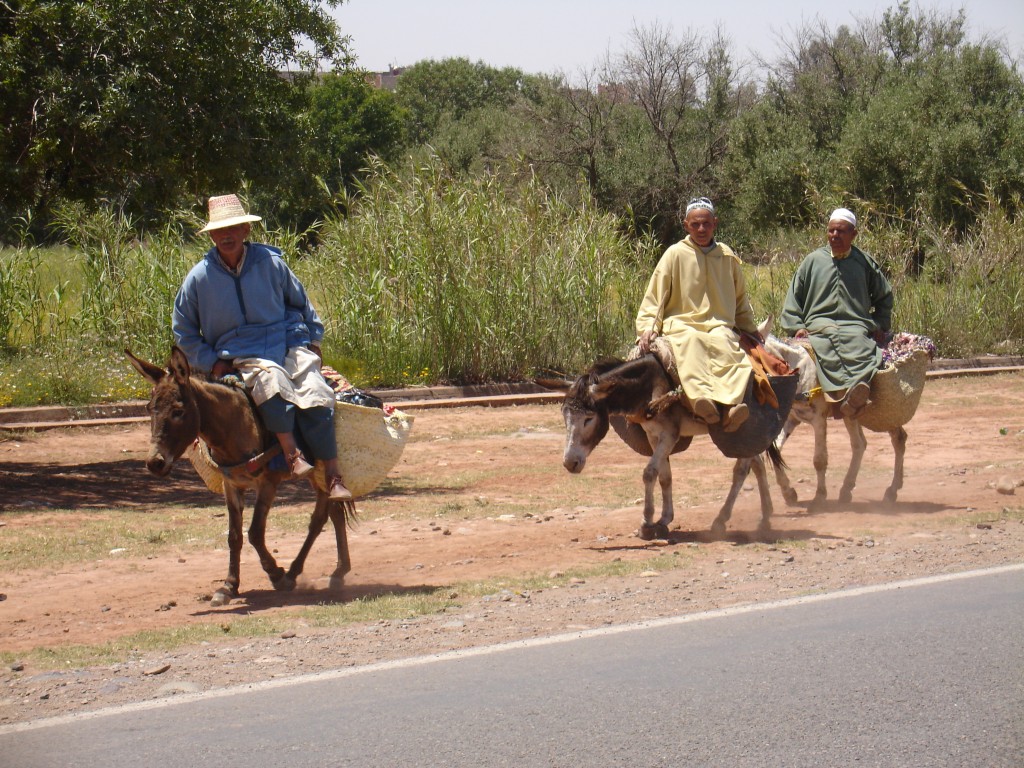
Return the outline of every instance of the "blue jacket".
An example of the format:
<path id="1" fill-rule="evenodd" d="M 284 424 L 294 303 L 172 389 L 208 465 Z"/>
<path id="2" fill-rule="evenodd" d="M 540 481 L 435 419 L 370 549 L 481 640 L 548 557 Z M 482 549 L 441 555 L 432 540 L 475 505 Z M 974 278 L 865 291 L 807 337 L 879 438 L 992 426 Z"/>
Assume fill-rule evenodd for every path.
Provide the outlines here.
<path id="1" fill-rule="evenodd" d="M 194 367 L 209 372 L 217 360 L 256 357 L 282 364 L 290 348 L 320 342 L 324 334 L 324 328 L 301 283 L 283 260 L 278 249 L 262 244 L 248 242 L 245 259 L 240 275 L 236 277 L 226 269 L 214 247 L 188 273 L 175 299 L 172 321 L 172 329 L 176 342 L 184 351 Z"/>

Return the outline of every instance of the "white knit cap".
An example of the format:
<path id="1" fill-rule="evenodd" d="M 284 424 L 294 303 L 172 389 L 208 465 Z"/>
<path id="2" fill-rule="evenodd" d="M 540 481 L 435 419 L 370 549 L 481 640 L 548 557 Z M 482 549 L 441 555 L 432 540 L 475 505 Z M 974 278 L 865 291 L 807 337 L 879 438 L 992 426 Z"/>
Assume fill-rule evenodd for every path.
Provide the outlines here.
<path id="1" fill-rule="evenodd" d="M 710 211 L 713 215 L 715 211 L 712 201 L 706 197 L 699 197 L 691 200 L 687 205 L 685 211 L 685 215 L 688 215 L 692 210 L 699 209 L 704 209 Z"/>
<path id="2" fill-rule="evenodd" d="M 838 220 L 845 221 L 851 224 L 855 229 L 857 226 L 857 219 L 853 212 L 846 208 L 837 208 L 830 215 L 829 221 Z"/>

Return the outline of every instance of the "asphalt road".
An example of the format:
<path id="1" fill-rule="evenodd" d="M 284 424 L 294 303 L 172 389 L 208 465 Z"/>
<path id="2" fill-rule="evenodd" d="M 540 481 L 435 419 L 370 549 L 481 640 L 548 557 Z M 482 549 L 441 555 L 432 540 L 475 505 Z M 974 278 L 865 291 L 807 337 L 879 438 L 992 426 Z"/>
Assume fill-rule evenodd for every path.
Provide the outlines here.
<path id="1" fill-rule="evenodd" d="M 1020 768 L 1024 761 L 1024 571 L 1024 565 L 932 581 L 924 580 L 604 630 L 285 681 L 263 686 L 0 729 L 0 767 L 52 767 L 306 766 L 620 766 L 837 767 L 842 766 Z"/>

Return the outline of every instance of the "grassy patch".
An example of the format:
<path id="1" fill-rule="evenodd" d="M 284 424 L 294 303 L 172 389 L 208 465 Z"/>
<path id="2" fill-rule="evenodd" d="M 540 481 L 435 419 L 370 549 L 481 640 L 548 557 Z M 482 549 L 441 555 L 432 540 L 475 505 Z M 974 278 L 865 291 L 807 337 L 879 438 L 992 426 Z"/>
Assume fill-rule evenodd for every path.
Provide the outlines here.
<path id="1" fill-rule="evenodd" d="M 50 510 L 43 512 L 5 512 L 6 525 L 0 531 L 0 557 L 7 572 L 32 569 L 54 569 L 69 564 L 110 559 L 116 557 L 141 558 L 207 550 L 226 544 L 227 517 L 222 506 L 210 507 L 192 507 L 156 512 L 101 510 L 83 515 L 82 511 Z M 278 532 L 294 533 L 304 531 L 308 528 L 309 512 L 287 513 L 279 510 L 269 518 L 268 539 Z"/>
<path id="2" fill-rule="evenodd" d="M 7 664 L 22 661 L 40 670 L 78 668 L 119 663 L 150 653 L 167 652 L 228 636 L 236 638 L 256 638 L 276 635 L 299 622 L 317 628 L 334 628 L 386 620 L 402 620 L 441 613 L 461 606 L 458 600 L 470 597 L 482 597 L 509 591 L 519 594 L 569 585 L 571 579 L 593 579 L 634 575 L 647 571 L 666 571 L 687 566 L 692 560 L 691 556 L 679 549 L 669 553 L 663 552 L 641 560 L 617 561 L 589 568 L 571 569 L 558 576 L 536 574 L 515 578 L 503 578 L 461 583 L 449 586 L 386 593 L 342 603 L 326 603 L 267 616 L 227 617 L 218 624 L 208 623 L 135 633 L 107 643 L 95 645 L 73 645 L 54 648 L 41 648 L 26 652 L 0 651 L 0 663 Z"/>
<path id="3" fill-rule="evenodd" d="M 260 230 L 258 237 L 282 247 L 327 325 L 326 360 L 362 386 L 527 380 L 540 370 L 582 371 L 597 355 L 622 354 L 633 338 L 632 323 L 649 274 L 661 249 L 653 241 L 626 236 L 621 222 L 588 202 L 563 200 L 532 178 L 461 177 L 430 161 L 401 173 L 378 168 L 344 215 L 325 221 L 316 247 L 300 257 L 292 232 Z M 149 360 L 163 360 L 170 344 L 170 310 L 182 278 L 208 245 L 201 239 L 183 238 L 174 223 L 140 237 L 128 220 L 109 208 L 64 218 L 62 233 L 69 246 L 38 248 L 30 244 L 0 250 L 0 405 L 73 404 L 141 397 L 146 387 L 120 356 L 126 346 Z M 861 238 L 891 276 L 897 298 L 894 328 L 931 335 L 943 358 L 986 353 L 1019 354 L 1024 348 L 1024 272 L 1017 267 L 1024 237 L 1018 222 L 994 201 L 986 201 L 973 228 L 962 236 L 924 217 L 913 243 L 899 228 L 889 229 L 879 220 Z M 762 234 L 760 252 L 745 253 L 748 290 L 757 317 L 778 314 L 799 257 L 823 242 L 822 232 L 801 230 Z M 923 270 L 907 271 L 907 253 L 928 253 Z M 473 437 L 472 430 L 449 437 Z"/>
<path id="4" fill-rule="evenodd" d="M 106 643 L 94 645 L 71 645 L 48 648 L 39 648 L 26 652 L 0 652 L 0 662 L 7 664 L 19 660 L 41 670 L 79 668 L 123 663 L 150 653 L 169 652 L 183 647 L 192 646 L 226 637 L 247 638 L 265 637 L 280 633 L 291 624 L 288 614 L 273 617 L 251 616 L 230 619 L 220 624 L 205 623 L 172 628 L 139 632 Z"/>
<path id="5" fill-rule="evenodd" d="M 999 513 L 982 512 L 972 512 L 961 515 L 957 515 L 944 519 L 943 523 L 952 523 L 956 525 L 971 527 L 981 524 L 988 524 L 1006 521 L 1024 521 L 1024 506 L 1008 506 L 1002 508 Z"/>
<path id="6" fill-rule="evenodd" d="M 780 550 L 785 549 L 807 549 L 810 545 L 807 540 L 797 539 L 779 539 L 772 545 Z"/>

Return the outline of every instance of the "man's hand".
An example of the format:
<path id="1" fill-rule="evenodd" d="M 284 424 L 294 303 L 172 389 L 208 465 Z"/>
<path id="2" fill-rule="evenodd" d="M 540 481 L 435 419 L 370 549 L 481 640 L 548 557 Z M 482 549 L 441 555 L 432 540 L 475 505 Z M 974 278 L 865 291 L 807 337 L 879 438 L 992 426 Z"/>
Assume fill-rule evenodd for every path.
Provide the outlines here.
<path id="1" fill-rule="evenodd" d="M 872 338 L 879 347 L 883 347 L 887 346 L 889 339 L 889 334 L 885 330 L 878 329 L 872 333 Z"/>
<path id="2" fill-rule="evenodd" d="M 801 328 L 793 334 L 793 338 L 805 338 L 809 336 L 809 332 L 805 329 Z"/>
<path id="3" fill-rule="evenodd" d="M 639 350 L 641 354 L 647 354 L 650 350 L 650 346 L 654 339 L 658 337 L 658 332 L 653 329 L 649 329 L 641 334 L 638 344 Z"/>
<path id="4" fill-rule="evenodd" d="M 219 379 L 226 375 L 233 373 L 235 369 L 233 364 L 233 360 L 228 360 L 218 359 L 214 364 L 211 373 L 212 378 Z"/>

